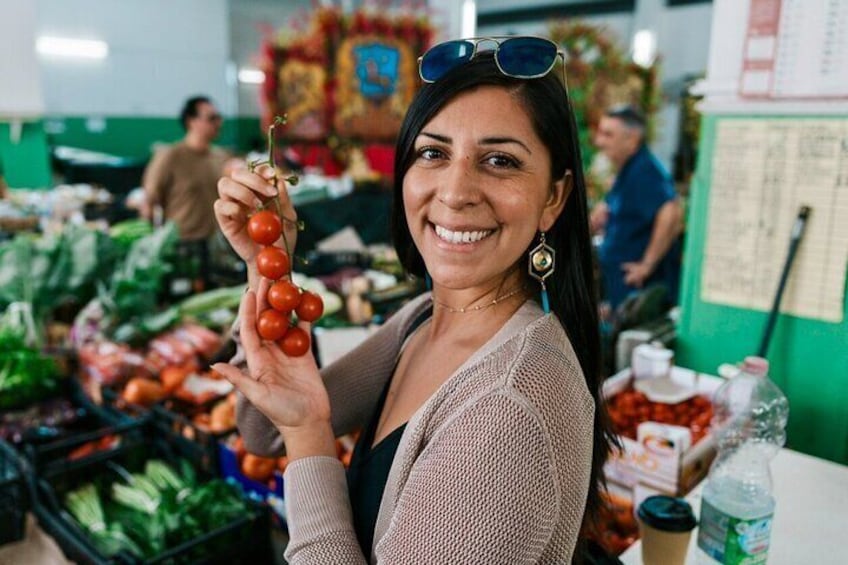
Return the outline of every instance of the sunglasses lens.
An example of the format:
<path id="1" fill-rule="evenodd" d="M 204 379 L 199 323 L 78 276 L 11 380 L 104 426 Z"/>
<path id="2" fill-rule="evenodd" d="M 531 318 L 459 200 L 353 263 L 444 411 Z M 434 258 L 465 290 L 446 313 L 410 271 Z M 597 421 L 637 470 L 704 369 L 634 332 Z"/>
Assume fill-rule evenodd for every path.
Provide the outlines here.
<path id="1" fill-rule="evenodd" d="M 440 44 L 427 51 L 421 60 L 420 67 L 420 75 L 423 80 L 429 82 L 434 82 L 443 76 L 451 69 L 470 60 L 474 50 L 474 43 L 467 41 L 458 40 L 456 41 L 451 41 Z"/>
<path id="2" fill-rule="evenodd" d="M 526 37 L 508 39 L 502 42 L 496 54 L 497 60 L 504 73 L 519 78 L 528 78 L 545 74 L 552 68 L 557 56 L 557 47 L 553 42 L 540 38 Z"/>

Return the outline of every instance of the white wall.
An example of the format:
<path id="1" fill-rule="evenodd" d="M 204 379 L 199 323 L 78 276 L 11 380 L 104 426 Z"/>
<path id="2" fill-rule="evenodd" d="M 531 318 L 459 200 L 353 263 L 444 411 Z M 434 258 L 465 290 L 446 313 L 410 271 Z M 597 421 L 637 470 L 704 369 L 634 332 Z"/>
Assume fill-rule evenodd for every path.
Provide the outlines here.
<path id="1" fill-rule="evenodd" d="M 202 93 L 211 96 L 225 113 L 230 114 L 235 110 L 235 101 L 227 82 L 226 69 L 230 54 L 228 0 L 37 0 L 38 14 L 37 34 L 96 39 L 108 42 L 110 53 L 105 60 L 85 61 L 65 59 L 40 59 L 46 113 L 54 115 L 173 116 L 177 114 L 183 101 L 191 95 Z"/>
<path id="2" fill-rule="evenodd" d="M 37 17 L 34 4 L 17 0 L 0 0 L 0 118 L 20 118 L 39 117 L 43 112 L 43 99 L 40 78 L 37 68 L 34 49 Z"/>
<path id="3" fill-rule="evenodd" d="M 461 29 L 461 21 L 463 0 L 428 0 L 427 3 L 432 23 L 435 30 L 434 43 L 451 39 L 455 39 L 462 36 Z M 477 9 L 479 14 L 479 0 L 477 2 Z"/>
<path id="4" fill-rule="evenodd" d="M 658 115 L 657 135 L 651 147 L 661 161 L 671 170 L 672 160 L 677 147 L 680 118 L 680 94 L 686 77 L 706 73 L 709 55 L 712 14 L 712 4 L 708 3 L 674 7 L 665 7 L 665 0 L 638 0 L 633 33 L 641 29 L 652 29 L 657 35 L 657 48 L 660 59 L 660 79 L 664 100 Z M 644 13 L 639 13 L 643 5 L 649 7 Z"/>
<path id="5" fill-rule="evenodd" d="M 487 25 L 478 27 L 478 35 L 509 35 L 514 34 L 547 35 L 550 21 L 523 21 L 507 24 Z M 600 16 L 590 16 L 580 17 L 581 20 L 593 25 L 604 25 L 623 45 L 627 45 L 632 33 L 633 17 L 629 14 L 611 14 Z"/>
<path id="6" fill-rule="evenodd" d="M 276 31 L 284 28 L 289 24 L 289 19 L 297 14 L 299 10 L 306 10 L 305 2 L 270 0 L 229 0 L 229 25 L 232 48 L 231 53 L 232 60 L 237 68 L 258 68 L 259 63 L 258 56 L 263 37 L 261 27 L 266 24 Z M 237 114 L 243 116 L 260 116 L 259 85 L 237 84 Z"/>

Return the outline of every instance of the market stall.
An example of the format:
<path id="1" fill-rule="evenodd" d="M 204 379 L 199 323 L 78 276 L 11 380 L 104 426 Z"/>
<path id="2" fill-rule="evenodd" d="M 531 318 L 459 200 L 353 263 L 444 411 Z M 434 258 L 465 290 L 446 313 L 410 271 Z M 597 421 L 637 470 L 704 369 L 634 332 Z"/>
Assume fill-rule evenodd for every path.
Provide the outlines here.
<path id="1" fill-rule="evenodd" d="M 236 424 L 236 389 L 211 366 L 232 358 L 234 325 L 248 270 L 220 233 L 209 239 L 211 274 L 205 280 L 195 247 L 181 243 L 174 225 L 139 218 L 145 157 L 120 158 L 107 152 L 109 120 L 87 105 L 85 117 L 68 117 L 104 142 L 97 150 L 64 146 L 63 117 L 45 117 L 52 140 L 53 187 L 14 190 L 0 201 L 0 563 L 281 562 L 288 535 L 284 481 L 288 459 L 250 453 Z M 731 364 L 753 350 L 772 293 L 793 207 L 815 199 L 807 237 L 777 323 L 771 355 L 774 378 L 791 403 L 788 443 L 773 462 L 775 509 L 770 563 L 841 563 L 847 483 L 843 380 L 846 330 L 845 267 L 846 232 L 838 229 L 848 161 L 845 91 L 821 101 L 758 89 L 758 17 L 792 3 L 770 0 L 737 3 L 762 8 L 751 15 L 734 12 L 736 3 L 715 0 L 717 20 L 712 67 L 703 93 L 686 92 L 686 142 L 701 151 L 689 208 L 682 311 L 673 310 L 647 287 L 614 313 L 600 308 L 604 371 L 603 396 L 613 431 L 621 444 L 602 470 L 608 484 L 600 524 L 581 532 L 605 552 L 628 564 L 641 562 L 638 505 L 655 494 L 688 501 L 699 516 L 704 483 L 718 450 L 715 392 L 737 372 Z M 246 229 L 263 254 L 256 267 L 270 283 L 266 297 L 274 314 L 257 323 L 258 334 L 293 356 L 313 353 L 319 367 L 328 365 L 361 343 L 432 282 L 406 275 L 390 242 L 396 135 L 420 82 L 417 58 L 434 44 L 440 29 L 432 2 L 388 3 L 351 10 L 348 3 L 321 2 L 278 25 L 233 24 L 234 37 L 249 27 L 262 85 L 211 89 L 226 114 L 240 95 L 259 103 L 251 117 L 224 117 L 260 141 L 230 146 L 239 157 L 228 162 L 228 172 L 268 165 L 285 181 L 298 219 L 286 218 L 272 196 L 248 212 L 269 221 Z M 633 61 L 627 43 L 601 22 L 589 20 L 534 21 L 539 32 L 561 49 L 592 205 L 605 197 L 614 175 L 592 140 L 606 106 L 626 102 L 645 113 L 645 142 L 661 141 L 669 88 L 678 86 L 662 73 L 681 53 L 670 51 L 641 65 Z M 197 77 L 239 74 L 200 63 L 230 48 L 215 43 L 192 55 L 176 74 Z M 209 29 L 189 28 L 199 37 L 226 36 L 228 11 L 195 1 L 196 15 Z M 0 122 L 5 171 L 36 123 L 27 122 L 20 132 Z M 657 2 L 609 3 L 641 10 L 606 24 L 635 30 L 659 11 Z M 132 131 L 146 131 L 150 139 L 132 139 L 144 151 L 177 123 L 169 114 Z M 335 456 L 348 467 L 359 431 L 335 439 Z M 716 72 L 731 50 L 747 80 Z M 296 251 L 280 242 L 283 224 L 299 229 Z M 119 114 L 136 103 L 145 117 L 149 108 L 126 93 Z M 697 559 L 696 529 L 688 545 L 688 559 Z M 704 120 L 694 109 L 706 93 Z M 737 40 L 733 47 L 721 36 L 728 28 Z M 660 28 L 673 30 L 670 8 Z M 313 323 L 311 333 L 295 327 L 300 320 Z M 834 21 L 846 14 L 833 3 Z"/>

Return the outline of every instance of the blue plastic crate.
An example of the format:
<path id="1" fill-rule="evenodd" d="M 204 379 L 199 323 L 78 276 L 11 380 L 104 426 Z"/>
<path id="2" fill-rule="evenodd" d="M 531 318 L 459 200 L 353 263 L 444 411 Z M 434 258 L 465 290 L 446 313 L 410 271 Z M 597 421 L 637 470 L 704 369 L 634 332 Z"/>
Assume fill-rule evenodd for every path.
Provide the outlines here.
<path id="1" fill-rule="evenodd" d="M 219 450 L 218 461 L 221 476 L 234 483 L 238 484 L 249 498 L 267 503 L 274 512 L 275 516 L 281 521 L 278 525 L 285 528 L 285 509 L 283 500 L 284 494 L 284 481 L 282 473 L 277 470 L 273 472 L 274 489 L 265 484 L 251 479 L 242 474 L 236 453 L 222 441 L 218 445 Z"/>

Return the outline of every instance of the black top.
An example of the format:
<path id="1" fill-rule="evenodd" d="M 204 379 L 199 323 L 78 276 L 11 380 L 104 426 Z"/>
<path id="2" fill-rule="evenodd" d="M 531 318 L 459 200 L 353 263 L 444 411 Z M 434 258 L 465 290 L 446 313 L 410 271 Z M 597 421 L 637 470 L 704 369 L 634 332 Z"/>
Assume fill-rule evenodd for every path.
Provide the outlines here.
<path id="1" fill-rule="evenodd" d="M 386 383 L 370 420 L 357 441 L 347 473 L 347 479 L 353 517 L 353 522 L 359 543 L 366 558 L 371 556 L 376 521 L 389 472 L 406 425 L 400 425 L 371 449 L 392 378 L 390 377 Z M 428 309 L 413 323 L 407 333 L 407 337 L 431 315 L 432 310 Z"/>

